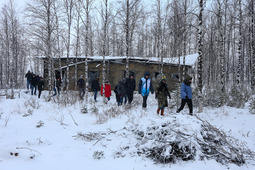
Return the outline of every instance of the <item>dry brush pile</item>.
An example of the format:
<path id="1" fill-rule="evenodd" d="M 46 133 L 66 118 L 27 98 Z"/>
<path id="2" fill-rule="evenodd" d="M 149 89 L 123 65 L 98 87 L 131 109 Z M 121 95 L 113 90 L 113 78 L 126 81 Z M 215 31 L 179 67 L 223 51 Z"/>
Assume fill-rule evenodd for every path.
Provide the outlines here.
<path id="1" fill-rule="evenodd" d="M 255 160 L 255 153 L 249 149 L 247 147 L 243 142 L 240 142 L 232 137 L 225 135 L 227 134 L 209 123 L 195 116 L 191 117 L 193 125 L 190 126 L 184 123 L 176 117 L 173 116 L 163 123 L 158 124 L 154 122 L 154 125 L 146 127 L 139 124 L 134 124 L 128 128 L 126 127 L 116 131 L 109 130 L 106 132 L 102 132 L 86 134 L 80 132 L 75 136 L 75 139 L 80 139 L 85 140 L 88 142 L 94 142 L 93 146 L 99 142 L 106 145 L 112 141 L 108 139 L 116 139 L 121 143 L 118 150 L 112 154 L 115 158 L 129 156 L 144 156 L 151 159 L 156 163 L 175 163 L 179 161 L 213 159 L 224 165 L 231 163 L 233 163 L 239 166 L 243 164 L 248 160 Z"/>

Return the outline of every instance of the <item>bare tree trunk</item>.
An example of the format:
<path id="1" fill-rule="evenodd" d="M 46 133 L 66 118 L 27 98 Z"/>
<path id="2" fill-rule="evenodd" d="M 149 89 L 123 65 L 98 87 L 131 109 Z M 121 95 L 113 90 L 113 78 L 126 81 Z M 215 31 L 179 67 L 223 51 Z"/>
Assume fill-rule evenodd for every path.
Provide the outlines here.
<path id="1" fill-rule="evenodd" d="M 66 81 L 67 85 L 66 83 L 66 89 L 68 92 L 69 88 L 70 81 L 69 78 L 69 65 L 70 49 L 71 33 L 72 18 L 73 10 L 73 0 L 64 0 L 65 8 L 66 9 L 67 21 L 68 30 L 67 35 L 67 42 L 66 46 L 67 50 L 67 58 L 66 62 L 67 68 Z"/>
<path id="2" fill-rule="evenodd" d="M 75 70 L 75 90 L 77 90 L 77 84 L 78 78 L 77 71 L 78 67 L 77 69 L 78 56 L 80 56 L 80 17 L 78 13 L 77 18 L 77 23 L 76 28 L 77 26 L 76 31 L 76 42 L 75 55 L 76 59 Z"/>
<path id="3" fill-rule="evenodd" d="M 106 49 L 107 37 L 108 21 L 108 0 L 104 0 L 105 9 L 104 14 L 102 17 L 103 17 L 104 24 L 103 29 L 103 66 L 102 73 L 103 81 L 102 79 L 103 91 L 103 101 L 106 102 L 106 99 L 104 93 L 105 95 L 105 72 L 106 68 L 105 70 L 106 66 L 105 61 Z"/>
<path id="4" fill-rule="evenodd" d="M 130 37 L 129 37 L 130 35 L 129 30 L 130 32 L 129 28 L 130 29 L 130 5 L 129 0 L 126 0 L 126 21 L 125 25 L 126 41 L 126 76 L 128 79 L 129 75 L 129 58 L 130 42 Z"/>
<path id="5" fill-rule="evenodd" d="M 187 0 L 184 0 L 184 23 L 183 30 L 184 28 L 183 33 L 183 78 L 185 78 L 186 72 L 186 66 L 185 68 L 186 62 L 185 64 L 186 60 L 186 50 L 187 46 L 186 48 L 187 44 L 186 46 L 187 39 L 186 24 L 187 26 L 186 22 L 187 24 L 187 7 L 188 9 L 187 4 Z"/>
<path id="6" fill-rule="evenodd" d="M 163 64 L 164 66 L 163 61 L 164 58 L 163 53 L 163 41 L 162 24 L 161 7 L 161 0 L 157 0 L 157 29 L 156 27 L 157 33 L 157 55 L 159 60 L 160 58 L 160 72 L 162 76 L 163 74 Z"/>
<path id="7" fill-rule="evenodd" d="M 90 18 L 90 12 L 92 5 L 94 1 L 95 0 L 86 0 L 84 5 L 84 1 L 78 1 L 76 5 L 77 11 L 79 16 L 78 16 L 81 20 L 81 21 L 85 27 L 85 69 L 84 67 L 85 75 L 85 99 L 83 105 L 83 111 L 84 113 L 88 113 L 87 102 L 88 104 L 88 87 L 89 83 L 88 70 L 88 64 L 89 46 L 89 36 Z M 84 9 L 85 11 L 85 16 L 86 21 L 85 22 L 82 16 L 83 13 L 82 13 L 81 9 Z"/>
<path id="8" fill-rule="evenodd" d="M 255 20 L 254 19 L 254 2 L 255 1 L 251 0 L 251 17 L 250 15 L 251 19 L 251 51 L 252 49 L 251 55 L 252 69 L 251 84 L 252 93 L 255 94 L 255 42 L 254 27 L 255 27 L 254 24 Z"/>
<path id="9" fill-rule="evenodd" d="M 236 85 L 239 86 L 241 82 L 241 75 L 242 59 L 242 13 L 241 0 L 238 0 L 238 7 L 239 11 L 237 19 L 238 19 L 238 36 L 239 34 L 238 39 L 238 46 L 237 44 L 238 48 L 237 47 L 238 60 L 237 70 L 236 77 Z"/>
<path id="10" fill-rule="evenodd" d="M 198 55 L 199 53 L 198 62 L 198 69 L 197 67 L 198 75 L 198 87 L 199 93 L 198 91 L 199 103 L 199 113 L 203 112 L 203 95 L 202 97 L 203 91 L 202 93 L 203 87 L 203 48 L 202 33 L 203 15 L 204 6 L 203 5 L 203 0 L 199 0 L 199 7 L 200 11 L 199 15 L 198 34 Z"/>

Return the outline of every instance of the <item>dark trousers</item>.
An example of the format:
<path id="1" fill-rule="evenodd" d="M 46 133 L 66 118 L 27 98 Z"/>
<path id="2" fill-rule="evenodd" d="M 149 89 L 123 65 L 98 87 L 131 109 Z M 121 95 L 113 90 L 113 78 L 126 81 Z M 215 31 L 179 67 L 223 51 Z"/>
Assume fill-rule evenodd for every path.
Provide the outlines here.
<path id="1" fill-rule="evenodd" d="M 38 98 L 40 98 L 42 90 L 43 89 L 38 89 L 39 93 L 38 94 Z"/>
<path id="2" fill-rule="evenodd" d="M 125 105 L 127 101 L 127 96 L 120 96 L 120 99 L 118 103 L 118 106 L 122 105 L 123 102 L 123 100 Z"/>
<path id="3" fill-rule="evenodd" d="M 120 101 L 120 97 L 116 92 L 116 100 L 118 104 Z"/>
<path id="4" fill-rule="evenodd" d="M 96 89 L 94 92 L 94 100 L 96 101 L 98 91 Z"/>
<path id="5" fill-rule="evenodd" d="M 79 87 L 79 95 L 80 99 L 84 99 L 83 98 L 85 94 L 85 88 L 81 87 L 80 89 Z"/>
<path id="6" fill-rule="evenodd" d="M 145 108 L 147 107 L 147 100 L 148 96 L 143 96 L 143 103 L 142 107 Z"/>
<path id="7" fill-rule="evenodd" d="M 182 110 L 183 110 L 184 107 L 187 102 L 189 109 L 190 113 L 193 113 L 193 108 L 192 99 L 182 99 L 181 105 L 179 109 L 176 111 L 179 112 Z"/>
<path id="8" fill-rule="evenodd" d="M 133 93 L 129 93 L 127 94 L 128 100 L 129 105 L 133 100 Z"/>
<path id="9" fill-rule="evenodd" d="M 54 96 L 58 93 L 59 96 L 60 94 L 60 87 L 57 87 L 57 90 L 56 87 L 54 87 L 54 92 L 53 96 Z"/>
<path id="10" fill-rule="evenodd" d="M 31 95 L 35 94 L 36 96 L 36 86 L 33 86 L 32 83 L 30 87 L 31 89 Z"/>

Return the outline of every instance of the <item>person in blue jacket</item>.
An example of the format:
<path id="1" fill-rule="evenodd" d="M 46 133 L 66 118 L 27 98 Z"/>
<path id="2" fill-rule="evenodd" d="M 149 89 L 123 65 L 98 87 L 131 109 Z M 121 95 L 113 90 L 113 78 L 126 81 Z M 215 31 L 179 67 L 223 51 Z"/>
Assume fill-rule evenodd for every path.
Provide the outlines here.
<path id="1" fill-rule="evenodd" d="M 154 92 L 152 82 L 150 78 L 148 77 L 150 76 L 149 72 L 146 71 L 144 75 L 144 77 L 142 77 L 139 83 L 139 87 L 138 91 L 140 95 L 141 94 L 143 98 L 143 103 L 142 107 L 145 108 L 147 107 L 147 99 L 149 95 L 149 92 L 150 90 L 152 95 Z"/>
<path id="2" fill-rule="evenodd" d="M 178 114 L 181 110 L 183 110 L 184 107 L 186 103 L 188 104 L 190 115 L 193 115 L 193 111 L 192 96 L 192 91 L 190 86 L 192 81 L 192 77 L 188 76 L 187 76 L 184 81 L 181 85 L 181 98 L 182 100 L 180 108 L 177 111 Z"/>

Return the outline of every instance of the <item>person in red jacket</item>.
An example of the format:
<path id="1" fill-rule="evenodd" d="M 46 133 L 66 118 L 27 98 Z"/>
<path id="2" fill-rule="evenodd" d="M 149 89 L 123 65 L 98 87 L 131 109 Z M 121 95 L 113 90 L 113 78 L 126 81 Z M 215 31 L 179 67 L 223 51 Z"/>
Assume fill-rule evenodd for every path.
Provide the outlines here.
<path id="1" fill-rule="evenodd" d="M 107 97 L 108 101 L 110 100 L 111 92 L 111 87 L 108 80 L 106 80 L 105 87 L 105 94 L 104 92 L 106 99 Z M 103 84 L 101 87 L 101 96 L 103 96 Z"/>

